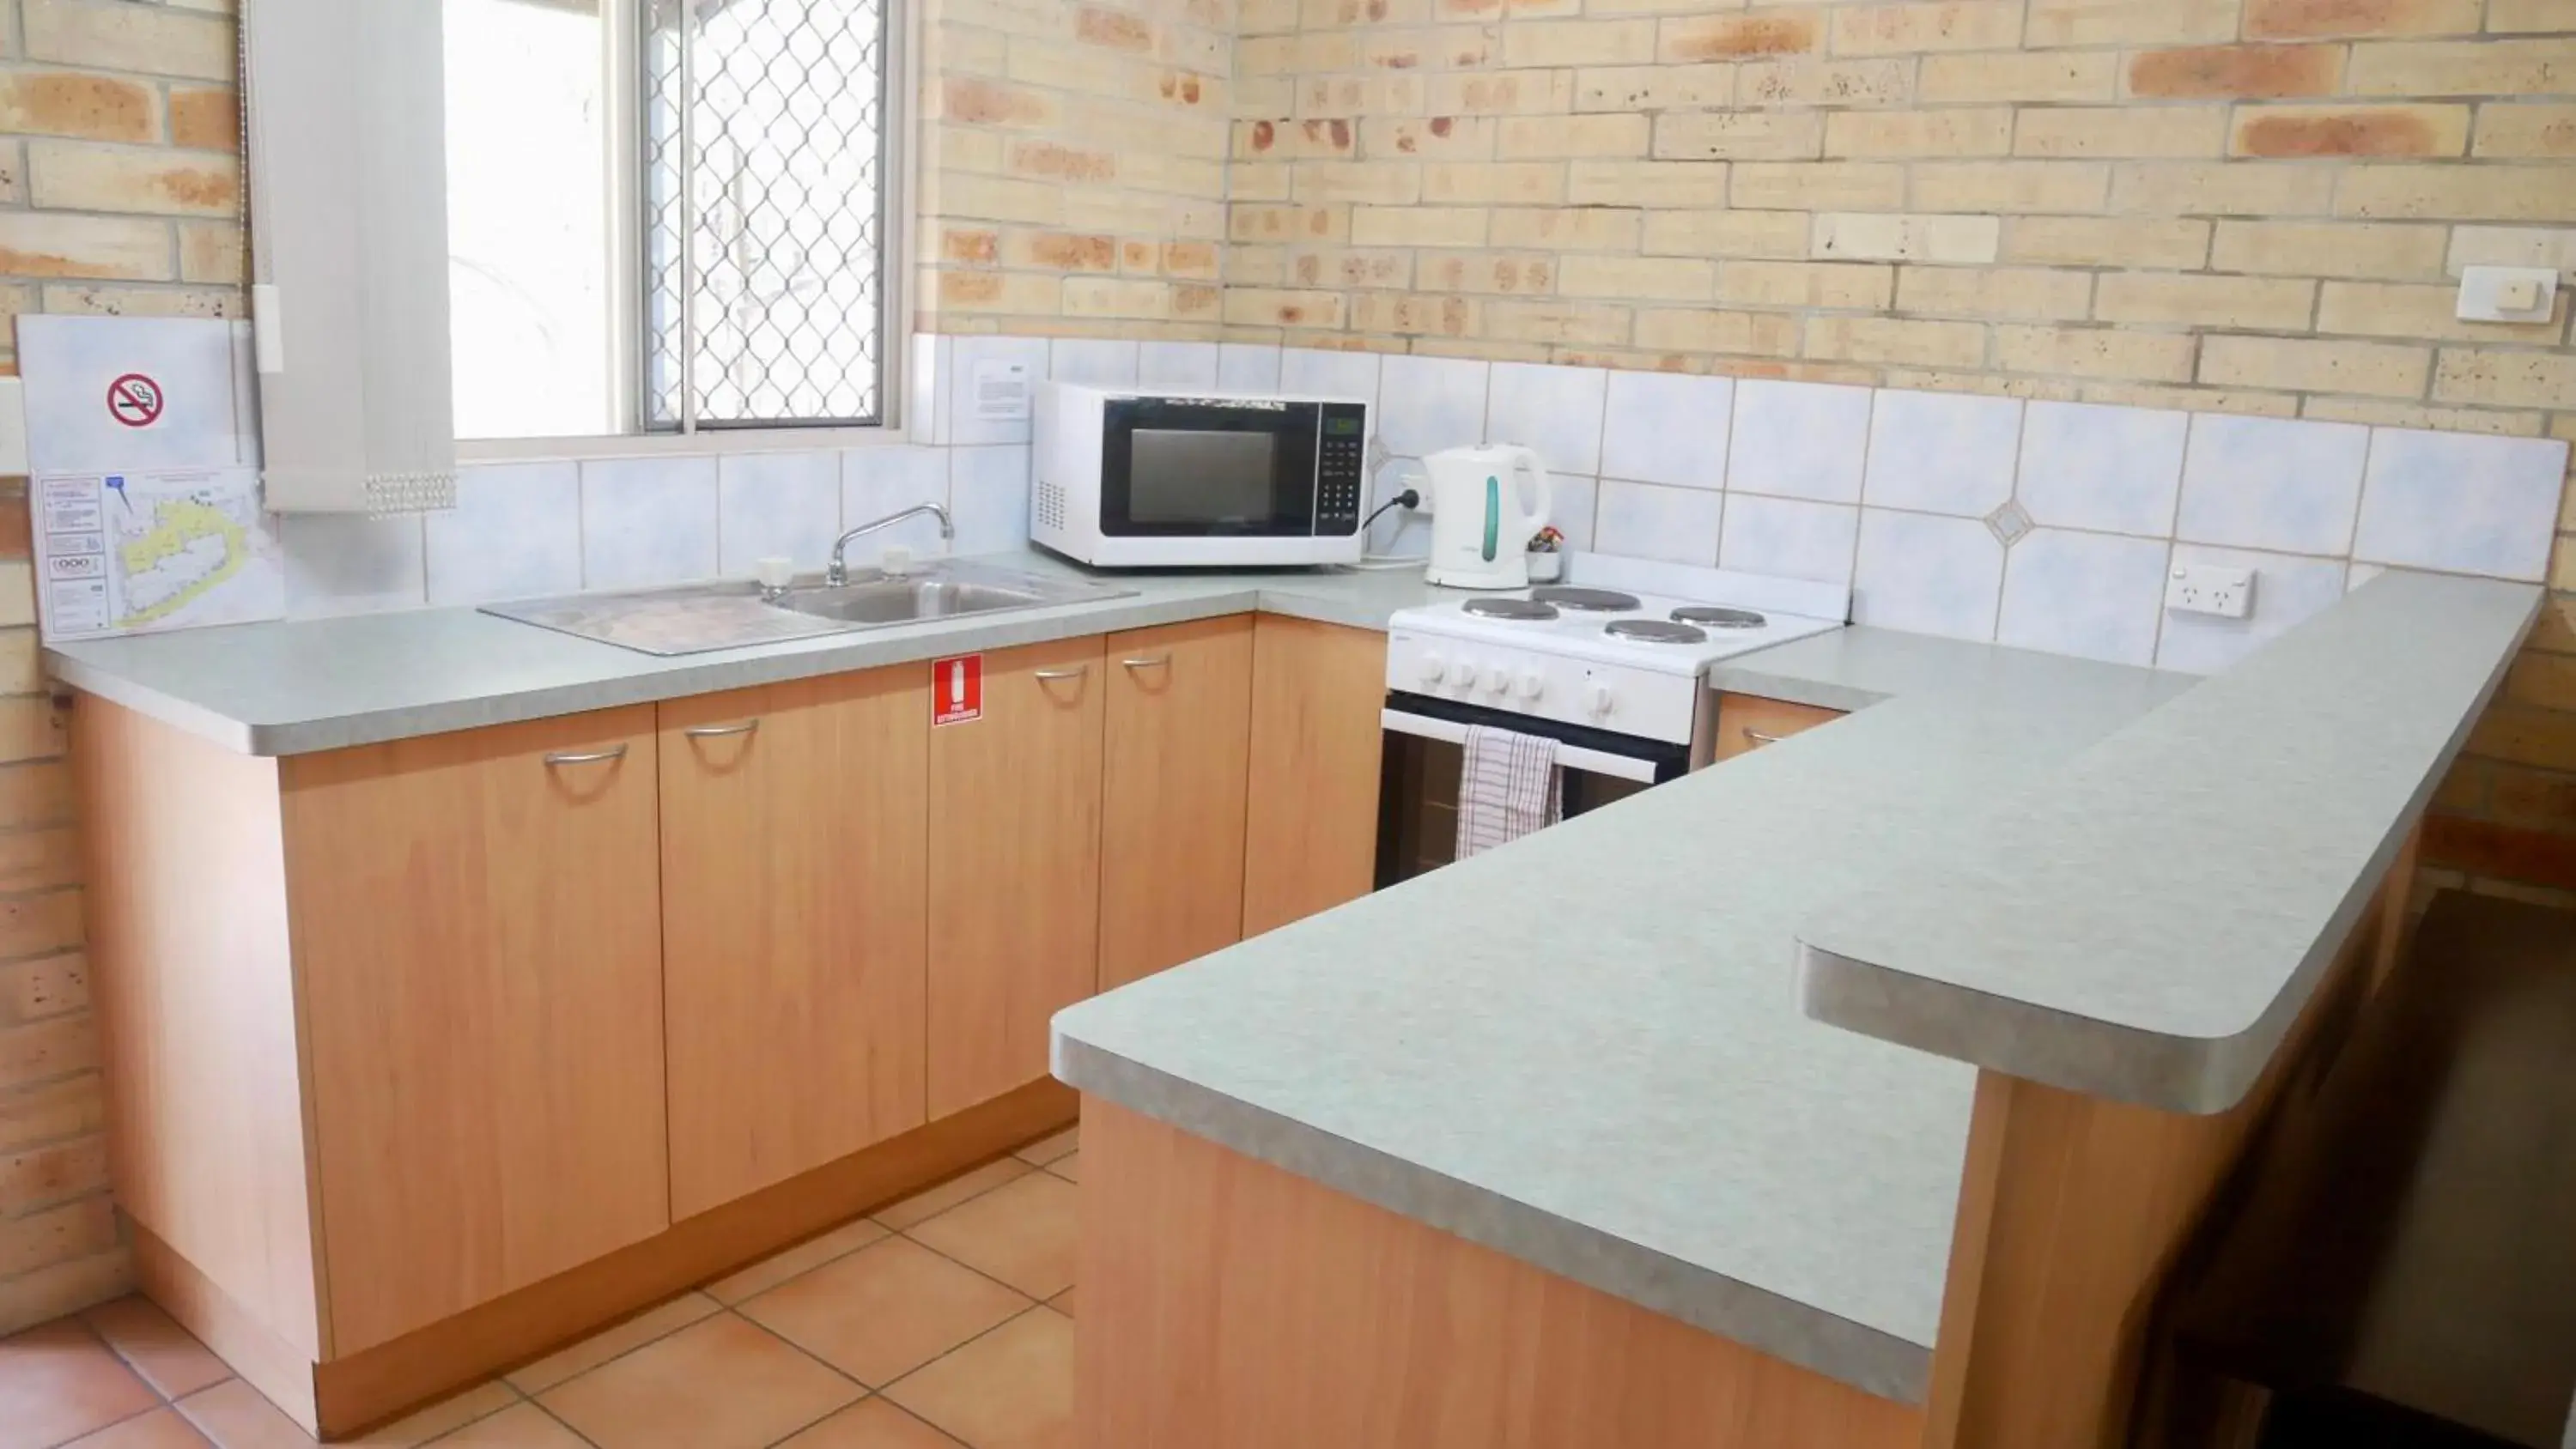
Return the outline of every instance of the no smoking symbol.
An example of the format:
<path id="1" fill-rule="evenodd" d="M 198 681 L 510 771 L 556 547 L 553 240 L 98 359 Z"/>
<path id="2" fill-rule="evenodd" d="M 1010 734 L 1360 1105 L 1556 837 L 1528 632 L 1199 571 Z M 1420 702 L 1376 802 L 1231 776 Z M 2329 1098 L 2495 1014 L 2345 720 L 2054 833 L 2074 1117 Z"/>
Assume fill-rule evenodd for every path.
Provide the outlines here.
<path id="1" fill-rule="evenodd" d="M 140 373 L 129 373 L 116 378 L 108 388 L 107 401 L 111 414 L 119 423 L 132 428 L 146 427 L 156 421 L 163 411 L 164 398 L 160 385 L 153 379 Z"/>

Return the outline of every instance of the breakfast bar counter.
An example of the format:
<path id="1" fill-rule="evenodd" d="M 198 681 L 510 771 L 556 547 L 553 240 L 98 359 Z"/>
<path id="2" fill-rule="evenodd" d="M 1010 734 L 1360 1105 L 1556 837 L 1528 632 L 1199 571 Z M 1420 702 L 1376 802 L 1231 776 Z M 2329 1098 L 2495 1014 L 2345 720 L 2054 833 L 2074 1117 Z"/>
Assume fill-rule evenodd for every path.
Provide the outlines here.
<path id="1" fill-rule="evenodd" d="M 2156 1277 L 2286 1077 L 2313 1046 L 2319 1001 L 2372 984 L 2395 948 L 2410 828 L 2530 624 L 2535 588 L 2391 574 L 2213 681 L 1857 628 L 1721 663 L 1716 686 L 1853 711 L 1850 717 L 1059 1013 L 1056 1074 L 1086 1094 L 1086 1173 L 1110 1204 L 1086 1216 L 1081 1414 L 1092 1444 L 1548 1444 L 1543 1418 L 1589 1398 L 1645 1415 L 1617 1444 L 2116 1444 Z M 1429 1385 L 1345 1381 L 1339 1339 L 1390 1336 L 1445 1361 L 1444 1373 L 1517 1385 L 1503 1408 Z M 2178 1095 L 2160 1088 L 2192 1029 L 2258 1020 Z M 1988 965 L 1951 923 L 2008 901 L 1998 940 L 2051 947 Z M 2202 949 L 2235 942 L 2225 962 L 2158 969 L 2158 925 Z M 1482 1293 L 1501 1326 L 1481 1335 L 1452 1320 Z M 2052 849 L 2092 863 L 2087 877 L 2042 869 Z M 1302 1273 L 1249 1271 L 1250 1243 Z M 1921 929 L 1872 934 L 1883 904 Z M 2132 996 L 2166 1012 L 2118 1016 Z"/>

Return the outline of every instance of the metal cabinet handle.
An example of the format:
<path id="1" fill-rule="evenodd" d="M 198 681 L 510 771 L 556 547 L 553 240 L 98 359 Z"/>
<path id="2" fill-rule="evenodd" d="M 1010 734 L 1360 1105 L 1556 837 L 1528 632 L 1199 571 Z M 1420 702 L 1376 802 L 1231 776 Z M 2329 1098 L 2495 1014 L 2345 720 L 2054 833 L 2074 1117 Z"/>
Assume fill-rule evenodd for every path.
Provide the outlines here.
<path id="1" fill-rule="evenodd" d="M 1746 726 L 1741 732 L 1744 739 L 1757 746 L 1779 743 L 1783 736 L 1763 733 Z"/>
<path id="2" fill-rule="evenodd" d="M 733 724 L 683 727 L 683 737 L 694 739 L 718 738 L 753 734 L 759 726 L 760 719 L 756 717 Z"/>
<path id="3" fill-rule="evenodd" d="M 628 744 L 622 743 L 601 750 L 574 752 L 551 752 L 543 756 L 543 763 L 550 767 L 565 766 L 621 760 L 628 752 Z"/>
<path id="4" fill-rule="evenodd" d="M 1125 658 L 1121 660 L 1122 666 L 1130 670 L 1169 666 L 1172 661 L 1172 655 L 1168 652 L 1158 655 Z"/>
<path id="5" fill-rule="evenodd" d="M 1084 664 L 1067 669 L 1039 670 L 1034 672 L 1033 677 L 1036 681 L 1046 682 L 1076 679 L 1086 677 L 1088 673 L 1088 665 Z"/>

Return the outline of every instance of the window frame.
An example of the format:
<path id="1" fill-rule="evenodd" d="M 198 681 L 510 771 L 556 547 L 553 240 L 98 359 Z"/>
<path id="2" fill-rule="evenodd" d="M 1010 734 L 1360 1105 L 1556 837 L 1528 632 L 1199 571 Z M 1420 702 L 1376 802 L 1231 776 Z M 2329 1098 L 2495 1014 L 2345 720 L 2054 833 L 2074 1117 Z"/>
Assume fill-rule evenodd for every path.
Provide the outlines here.
<path id="1" fill-rule="evenodd" d="M 907 0 L 878 0 L 885 18 L 882 132 L 888 146 L 881 177 L 884 235 L 879 251 L 882 334 L 879 338 L 881 421 L 875 425 L 777 424 L 653 431 L 644 428 L 642 401 L 641 193 L 644 159 L 640 9 L 643 0 L 600 0 L 614 36 L 603 57 L 612 96 L 608 153 L 611 285 L 624 305 L 611 308 L 610 375 L 620 431 L 607 434 L 512 438 L 456 438 L 455 451 L 460 465 L 816 451 L 910 444 L 928 437 L 928 420 L 914 418 L 913 286 L 920 154 L 916 84 L 921 73 L 922 7 Z"/>

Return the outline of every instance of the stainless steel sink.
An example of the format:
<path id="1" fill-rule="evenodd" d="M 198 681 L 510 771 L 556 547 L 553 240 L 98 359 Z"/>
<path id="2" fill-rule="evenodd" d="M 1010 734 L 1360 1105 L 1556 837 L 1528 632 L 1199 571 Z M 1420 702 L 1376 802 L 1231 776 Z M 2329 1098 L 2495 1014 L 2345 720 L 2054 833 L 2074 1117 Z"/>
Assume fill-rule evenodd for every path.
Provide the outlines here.
<path id="1" fill-rule="evenodd" d="M 725 582 L 616 594 L 583 595 L 484 606 L 484 612 L 656 655 L 678 655 L 1001 612 L 1127 597 L 1135 591 L 1068 578 L 1050 577 L 966 561 L 935 558 L 898 577 L 862 569 L 844 585 L 802 584 L 771 599 L 744 582 Z"/>

